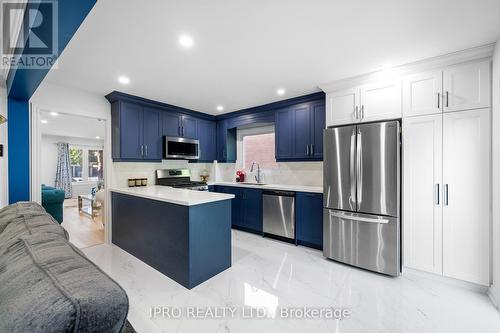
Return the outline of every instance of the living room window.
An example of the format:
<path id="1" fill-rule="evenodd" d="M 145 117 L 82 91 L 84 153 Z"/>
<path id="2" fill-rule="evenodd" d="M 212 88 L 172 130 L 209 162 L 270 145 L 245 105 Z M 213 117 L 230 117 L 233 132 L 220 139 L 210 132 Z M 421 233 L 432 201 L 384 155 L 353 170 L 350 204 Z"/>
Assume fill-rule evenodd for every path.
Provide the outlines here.
<path id="1" fill-rule="evenodd" d="M 104 162 L 103 157 L 103 149 L 99 147 L 90 147 L 70 146 L 70 162 L 73 182 L 76 183 L 91 181 L 98 181 L 103 179 Z"/>

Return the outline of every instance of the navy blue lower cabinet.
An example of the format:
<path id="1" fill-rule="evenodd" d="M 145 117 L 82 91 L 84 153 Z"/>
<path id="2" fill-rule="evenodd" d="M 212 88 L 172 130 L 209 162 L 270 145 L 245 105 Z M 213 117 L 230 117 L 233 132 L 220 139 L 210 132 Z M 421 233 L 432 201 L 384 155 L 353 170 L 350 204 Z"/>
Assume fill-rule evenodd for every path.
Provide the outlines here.
<path id="1" fill-rule="evenodd" d="M 208 191 L 211 192 L 217 192 L 215 190 L 215 186 L 213 185 L 209 185 L 208 187 Z"/>
<path id="2" fill-rule="evenodd" d="M 322 250 L 323 246 L 323 194 L 319 193 L 314 193 L 296 192 L 296 232 L 297 244 L 315 248 Z"/>
<path id="3" fill-rule="evenodd" d="M 112 192 L 111 201 L 113 224 L 111 242 L 185 287 L 190 289 L 232 266 L 231 265 L 231 200 L 226 200 L 191 206 L 185 206 L 124 194 Z"/>
<path id="4" fill-rule="evenodd" d="M 233 228 L 258 234 L 262 234 L 262 191 L 258 189 L 254 189 L 232 186 L 215 186 L 215 192 L 232 194 L 236 197 L 232 201 L 232 226 Z"/>
<path id="5" fill-rule="evenodd" d="M 241 212 L 243 216 L 241 220 L 242 224 L 242 227 L 249 231 L 254 232 L 260 234 L 263 232 L 262 221 L 263 218 L 262 213 L 262 191 L 258 189 L 241 188 Z"/>
<path id="6" fill-rule="evenodd" d="M 236 187 L 228 186 L 215 186 L 215 192 L 231 194 L 235 196 L 231 203 L 231 216 L 232 218 L 231 223 L 232 227 L 242 227 L 243 225 L 242 221 L 241 204 L 241 193 L 240 188 Z"/>

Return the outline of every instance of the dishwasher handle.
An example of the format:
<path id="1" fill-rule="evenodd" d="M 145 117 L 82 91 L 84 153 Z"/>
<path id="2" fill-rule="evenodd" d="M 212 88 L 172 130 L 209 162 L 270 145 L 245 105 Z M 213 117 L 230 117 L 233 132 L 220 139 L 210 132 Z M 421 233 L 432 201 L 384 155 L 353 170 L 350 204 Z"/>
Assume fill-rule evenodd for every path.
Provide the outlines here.
<path id="1" fill-rule="evenodd" d="M 290 197 L 295 197 L 295 192 L 288 191 L 274 190 L 264 190 L 263 193 L 263 195 L 283 196 Z"/>

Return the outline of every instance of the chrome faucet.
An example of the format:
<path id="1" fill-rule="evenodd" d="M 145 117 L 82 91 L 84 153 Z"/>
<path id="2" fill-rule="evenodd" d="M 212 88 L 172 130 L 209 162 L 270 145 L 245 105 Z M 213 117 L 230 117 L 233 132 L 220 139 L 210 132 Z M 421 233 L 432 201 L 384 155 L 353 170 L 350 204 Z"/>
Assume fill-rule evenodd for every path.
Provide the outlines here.
<path id="1" fill-rule="evenodd" d="M 261 182 L 261 178 L 260 167 L 259 163 L 258 163 L 255 161 L 253 161 L 251 167 L 250 172 L 253 172 L 255 164 L 256 166 L 257 164 L 257 175 L 255 177 L 256 182 L 259 183 Z"/>

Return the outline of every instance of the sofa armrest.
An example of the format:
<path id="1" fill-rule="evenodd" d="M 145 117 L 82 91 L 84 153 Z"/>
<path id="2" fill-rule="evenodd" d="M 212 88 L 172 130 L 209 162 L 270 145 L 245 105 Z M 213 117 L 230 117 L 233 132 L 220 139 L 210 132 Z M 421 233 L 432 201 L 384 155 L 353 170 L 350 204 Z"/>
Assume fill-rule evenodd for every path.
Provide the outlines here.
<path id="1" fill-rule="evenodd" d="M 65 196 L 65 192 L 62 190 L 55 189 L 53 190 L 43 190 L 42 193 L 42 204 L 56 203 L 60 203 L 64 202 Z"/>

